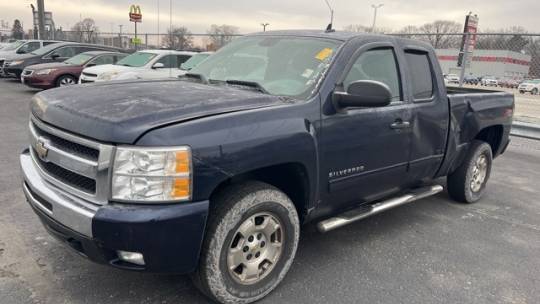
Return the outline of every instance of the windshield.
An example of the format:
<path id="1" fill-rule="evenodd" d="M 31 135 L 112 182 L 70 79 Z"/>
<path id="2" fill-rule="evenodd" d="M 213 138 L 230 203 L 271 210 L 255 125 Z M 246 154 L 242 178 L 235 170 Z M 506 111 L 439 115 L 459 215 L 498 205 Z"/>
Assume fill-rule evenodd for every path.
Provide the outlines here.
<path id="1" fill-rule="evenodd" d="M 252 36 L 237 39 L 226 46 L 191 70 L 190 74 L 199 74 L 209 81 L 237 81 L 257 83 L 265 91 L 271 94 L 276 95 L 299 97 L 308 97 L 311 93 L 317 82 L 329 65 L 337 51 L 341 42 L 316 38 Z"/>
<path id="2" fill-rule="evenodd" d="M 89 60 L 93 58 L 93 56 L 88 54 L 82 53 L 64 61 L 66 64 L 77 65 L 82 65 L 89 61 Z"/>
<path id="3" fill-rule="evenodd" d="M 148 53 L 142 52 L 137 52 L 135 53 L 130 55 L 117 62 L 116 65 L 119 65 L 133 67 L 141 67 L 145 65 L 150 62 L 153 58 L 157 56 L 157 54 Z"/>
<path id="4" fill-rule="evenodd" d="M 190 70 L 192 69 L 208 57 L 211 55 L 207 53 L 204 54 L 197 54 L 193 55 L 190 59 L 189 58 L 186 62 L 182 63 L 180 68 L 183 70 Z"/>
<path id="5" fill-rule="evenodd" d="M 2 47 L 2 51 L 9 51 L 17 49 L 19 47 L 27 41 L 20 40 L 9 44 L 3 48 Z"/>
<path id="6" fill-rule="evenodd" d="M 32 52 L 31 53 L 31 54 L 36 55 L 44 55 L 53 50 L 54 50 L 62 45 L 63 44 L 57 43 L 59 44 L 51 44 L 47 46 L 45 46 L 36 50 Z"/>

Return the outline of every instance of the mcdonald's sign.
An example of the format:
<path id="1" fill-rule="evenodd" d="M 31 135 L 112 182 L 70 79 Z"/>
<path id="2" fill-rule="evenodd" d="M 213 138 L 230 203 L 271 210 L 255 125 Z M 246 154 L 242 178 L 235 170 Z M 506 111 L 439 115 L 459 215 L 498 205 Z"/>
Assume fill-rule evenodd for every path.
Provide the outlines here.
<path id="1" fill-rule="evenodd" d="M 131 23 L 132 22 L 142 22 L 142 15 L 141 10 L 139 5 L 131 5 L 129 15 Z"/>

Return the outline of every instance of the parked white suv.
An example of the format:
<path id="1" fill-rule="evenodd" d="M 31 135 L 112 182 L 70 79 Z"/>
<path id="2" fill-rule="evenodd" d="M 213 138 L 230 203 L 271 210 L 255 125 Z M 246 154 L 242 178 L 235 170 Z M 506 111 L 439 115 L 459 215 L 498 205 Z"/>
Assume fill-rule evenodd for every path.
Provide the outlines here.
<path id="1" fill-rule="evenodd" d="M 484 86 L 493 86 L 497 87 L 499 84 L 498 79 L 492 76 L 484 76 L 481 81 L 481 85 Z"/>
<path id="2" fill-rule="evenodd" d="M 447 83 L 454 84 L 459 84 L 460 80 L 459 76 L 455 74 L 449 74 L 445 76 L 445 79 L 449 82 Z"/>
<path id="3" fill-rule="evenodd" d="M 518 91 L 522 94 L 527 93 L 525 92 L 530 93 L 533 95 L 537 95 L 540 91 L 540 79 L 536 79 L 532 80 L 527 80 L 521 83 L 518 87 Z"/>
<path id="4" fill-rule="evenodd" d="M 164 50 L 143 50 L 132 54 L 120 60 L 116 64 L 110 65 L 105 65 L 87 68 L 83 70 L 78 83 L 100 82 L 116 80 L 139 79 L 174 78 L 178 77 L 183 71 L 179 69 L 182 64 L 196 54 L 195 52 Z"/>

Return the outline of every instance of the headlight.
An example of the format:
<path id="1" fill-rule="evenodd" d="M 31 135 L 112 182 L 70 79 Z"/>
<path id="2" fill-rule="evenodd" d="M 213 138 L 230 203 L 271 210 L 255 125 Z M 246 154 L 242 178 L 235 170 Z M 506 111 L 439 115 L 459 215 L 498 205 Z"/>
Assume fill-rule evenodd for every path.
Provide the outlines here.
<path id="1" fill-rule="evenodd" d="M 191 151 L 189 147 L 165 148 L 149 148 L 117 147 L 113 168 L 112 181 L 112 200 L 142 203 L 184 201 L 190 200 L 192 192 L 192 176 L 191 172 L 192 168 Z"/>
<path id="2" fill-rule="evenodd" d="M 17 61 L 12 61 L 10 64 L 10 66 L 16 65 L 20 65 L 20 64 L 24 63 L 24 60 L 19 60 Z"/>
<path id="3" fill-rule="evenodd" d="M 44 69 L 36 71 L 36 75 L 47 75 L 56 70 L 54 69 Z"/>
<path id="4" fill-rule="evenodd" d="M 110 72 L 108 73 L 104 73 L 97 77 L 99 78 L 96 79 L 104 81 L 109 81 L 115 76 L 119 73 L 115 72 Z"/>

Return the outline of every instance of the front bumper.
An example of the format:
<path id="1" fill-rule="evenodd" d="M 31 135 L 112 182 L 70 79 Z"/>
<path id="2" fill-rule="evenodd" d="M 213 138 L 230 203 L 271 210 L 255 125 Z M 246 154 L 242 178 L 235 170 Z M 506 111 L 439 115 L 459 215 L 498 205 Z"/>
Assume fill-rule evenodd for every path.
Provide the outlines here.
<path id="1" fill-rule="evenodd" d="M 55 87 L 55 84 L 48 79 L 49 78 L 40 77 L 35 75 L 25 76 L 24 73 L 21 76 L 21 82 L 26 85 L 30 87 L 43 89 L 47 89 Z"/>
<path id="2" fill-rule="evenodd" d="M 197 266 L 207 218 L 209 201 L 191 203 L 162 205 L 130 205 L 110 203 L 103 206 L 97 206 L 72 196 L 44 180 L 29 153 L 25 151 L 19 156 L 24 180 L 23 189 L 27 200 L 50 234 L 57 238 L 82 255 L 97 263 L 107 264 L 117 268 L 158 273 L 172 273 L 179 274 L 193 272 Z M 141 266 L 121 261 L 116 253 L 118 250 L 143 253 L 145 265 Z"/>
<path id="3" fill-rule="evenodd" d="M 12 77 L 19 78 L 23 70 L 23 67 L 13 67 L 9 66 L 9 67 L 4 66 L 4 75 L 6 75 Z"/>

